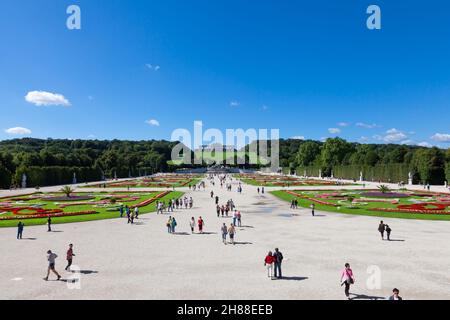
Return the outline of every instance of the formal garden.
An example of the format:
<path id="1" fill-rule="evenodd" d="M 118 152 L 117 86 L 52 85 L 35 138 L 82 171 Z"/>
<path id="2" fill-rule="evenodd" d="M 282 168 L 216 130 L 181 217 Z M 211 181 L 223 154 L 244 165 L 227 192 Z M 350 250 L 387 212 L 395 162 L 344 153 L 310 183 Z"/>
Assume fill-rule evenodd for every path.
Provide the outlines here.
<path id="1" fill-rule="evenodd" d="M 290 202 L 296 198 L 300 207 L 309 208 L 314 203 L 316 210 L 342 213 L 395 218 L 435 220 L 450 220 L 450 195 L 442 193 L 440 193 L 400 190 L 398 191 L 392 191 L 382 184 L 379 189 L 363 190 L 324 190 L 274 191 L 273 194 L 282 199 Z"/>
<path id="2" fill-rule="evenodd" d="M 36 225 L 45 224 L 49 216 L 53 219 L 52 223 L 66 223 L 118 218 L 120 217 L 120 207 L 128 206 L 132 209 L 138 206 L 140 215 L 156 211 L 156 202 L 179 198 L 184 193 L 178 192 L 165 191 L 151 192 L 141 192 L 137 191 L 129 192 L 75 192 L 69 187 L 63 187 L 60 192 L 50 193 L 36 193 L 18 196 L 0 198 L 0 227 L 9 227 L 16 226 L 19 221 L 23 222 L 27 225 Z"/>
<path id="3" fill-rule="evenodd" d="M 240 174 L 235 177 L 239 179 L 244 183 L 255 186 L 268 187 L 284 187 L 307 186 L 325 186 L 346 185 L 350 185 L 345 183 L 336 181 L 317 179 L 295 177 L 284 175 L 274 175 L 252 174 Z"/>
<path id="4" fill-rule="evenodd" d="M 202 178 L 202 175 L 186 174 L 162 174 L 162 175 L 143 178 L 132 179 L 121 181 L 115 181 L 92 185 L 89 187 L 98 188 L 167 188 L 186 187 L 190 185 L 194 185 L 200 182 Z"/>

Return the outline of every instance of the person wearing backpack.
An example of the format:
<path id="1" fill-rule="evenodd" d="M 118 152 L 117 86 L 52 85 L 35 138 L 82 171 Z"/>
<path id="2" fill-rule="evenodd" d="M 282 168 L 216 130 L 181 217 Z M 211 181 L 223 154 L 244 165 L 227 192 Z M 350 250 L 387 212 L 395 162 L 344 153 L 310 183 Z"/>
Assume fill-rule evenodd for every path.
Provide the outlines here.
<path id="1" fill-rule="evenodd" d="M 283 255 L 282 254 L 279 250 L 280 249 L 276 248 L 274 254 L 273 252 L 274 262 L 274 277 L 280 279 L 282 278 L 282 272 L 281 267 L 283 259 Z"/>

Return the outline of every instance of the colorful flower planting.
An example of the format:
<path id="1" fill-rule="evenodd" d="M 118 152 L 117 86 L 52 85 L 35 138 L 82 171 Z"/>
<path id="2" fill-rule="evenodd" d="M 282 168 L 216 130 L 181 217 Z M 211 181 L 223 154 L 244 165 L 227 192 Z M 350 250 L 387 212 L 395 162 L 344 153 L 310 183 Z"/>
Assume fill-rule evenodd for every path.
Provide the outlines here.
<path id="1" fill-rule="evenodd" d="M 98 188 L 104 188 L 106 185 L 106 188 L 163 188 L 184 187 L 198 183 L 202 179 L 202 175 L 188 174 L 165 174 L 157 176 L 146 178 L 132 179 L 124 181 L 116 182 L 108 182 L 105 184 L 100 184 L 92 185 L 89 187 Z"/>
<path id="2" fill-rule="evenodd" d="M 166 191 L 150 192 L 142 192 L 138 192 L 86 193 L 78 193 L 71 196 L 72 200 L 68 200 L 61 194 L 45 194 L 37 193 L 25 196 L 15 197 L 8 197 L 0 199 L 0 227 L 9 227 L 17 225 L 18 221 L 25 220 L 27 225 L 42 224 L 46 223 L 48 217 L 55 218 L 53 222 L 58 223 L 75 222 L 115 218 L 120 217 L 120 207 L 129 206 L 132 210 L 136 207 L 140 208 L 140 213 L 143 214 L 155 211 L 155 204 L 157 200 L 166 201 L 180 197 L 183 193 Z M 76 200 L 89 199 L 91 200 L 74 201 Z"/>
<path id="3" fill-rule="evenodd" d="M 331 186 L 338 185 L 336 181 L 325 180 L 315 179 L 303 179 L 298 177 L 294 177 L 282 175 L 273 175 L 251 174 L 242 174 L 235 176 L 245 183 L 256 186 L 273 187 L 282 187 L 305 186 Z M 344 185 L 341 182 L 340 185 Z"/>
<path id="4" fill-rule="evenodd" d="M 272 193 L 285 200 L 290 201 L 297 199 L 300 206 L 308 208 L 314 203 L 317 210 L 345 213 L 400 218 L 427 219 L 440 220 L 450 220 L 450 205 L 449 196 L 445 194 L 429 193 L 416 194 L 410 191 L 389 192 L 383 193 L 373 190 L 343 190 L 339 191 L 311 190 L 304 190 L 300 191 L 276 191 Z"/>

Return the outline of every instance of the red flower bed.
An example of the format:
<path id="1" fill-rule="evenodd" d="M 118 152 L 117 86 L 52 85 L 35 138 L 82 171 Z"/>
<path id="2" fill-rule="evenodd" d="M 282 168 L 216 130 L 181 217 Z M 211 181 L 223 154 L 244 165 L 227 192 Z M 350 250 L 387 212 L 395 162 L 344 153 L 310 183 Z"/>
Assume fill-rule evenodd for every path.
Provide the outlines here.
<path id="1" fill-rule="evenodd" d="M 131 206 L 131 208 L 135 208 L 137 207 L 139 208 L 144 207 L 149 205 L 155 201 L 171 193 L 169 191 L 165 191 L 160 193 L 154 197 L 153 197 L 142 202 L 133 206 Z"/>
<path id="2" fill-rule="evenodd" d="M 284 191 L 287 193 L 300 198 L 317 203 L 323 205 L 325 205 L 337 207 L 339 205 L 337 204 L 328 202 L 319 200 L 313 198 L 307 197 L 291 191 Z"/>
<path id="3" fill-rule="evenodd" d="M 94 211 L 69 212 L 65 212 L 60 209 L 50 209 L 34 208 L 26 207 L 14 208 L 10 208 L 0 207 L 0 211 L 11 212 L 14 216 L 0 216 L 0 220 L 16 220 L 31 219 L 53 217 L 77 216 L 80 215 L 95 214 L 98 212 Z M 25 210 L 32 211 L 32 213 L 28 214 L 20 214 L 20 212 Z"/>
<path id="4" fill-rule="evenodd" d="M 414 204 L 402 205 L 397 206 L 398 209 L 417 210 L 431 210 L 435 211 L 437 210 L 441 211 L 446 210 L 447 207 L 450 206 L 450 204 L 436 203 L 418 203 Z M 432 206 L 435 208 L 427 208 L 427 206 Z"/>
<path id="5" fill-rule="evenodd" d="M 449 215 L 450 213 L 450 212 L 441 210 L 436 210 L 430 209 L 422 210 L 408 209 L 388 208 L 372 208 L 368 210 L 380 212 L 405 213 L 409 213 L 422 214 L 430 214 Z"/>

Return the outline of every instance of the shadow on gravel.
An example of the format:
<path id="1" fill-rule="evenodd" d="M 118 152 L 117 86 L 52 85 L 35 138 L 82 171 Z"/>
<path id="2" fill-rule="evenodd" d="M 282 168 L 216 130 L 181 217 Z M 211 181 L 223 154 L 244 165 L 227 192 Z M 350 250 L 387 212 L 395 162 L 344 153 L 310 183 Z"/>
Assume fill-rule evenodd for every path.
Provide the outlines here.
<path id="1" fill-rule="evenodd" d="M 171 234 L 185 236 L 190 235 L 192 235 L 186 232 L 176 232 Z"/>
<path id="2" fill-rule="evenodd" d="M 274 280 L 279 280 L 296 281 L 302 281 L 310 279 L 307 277 L 300 277 L 294 276 L 292 277 L 284 277 L 280 279 L 281 278 L 274 278 Z"/>
<path id="3" fill-rule="evenodd" d="M 34 241 L 38 239 L 36 238 L 23 238 L 20 240 L 25 240 Z"/>
<path id="4" fill-rule="evenodd" d="M 236 242 L 233 244 L 238 245 L 251 245 L 254 243 L 248 242 Z"/>
<path id="5" fill-rule="evenodd" d="M 350 300 L 385 300 L 385 297 L 371 296 L 366 295 L 362 294 L 356 294 L 350 293 L 355 297 L 351 297 Z"/>

